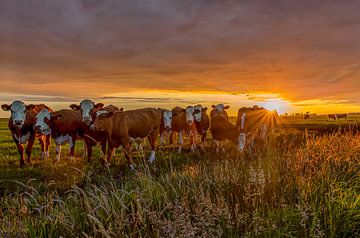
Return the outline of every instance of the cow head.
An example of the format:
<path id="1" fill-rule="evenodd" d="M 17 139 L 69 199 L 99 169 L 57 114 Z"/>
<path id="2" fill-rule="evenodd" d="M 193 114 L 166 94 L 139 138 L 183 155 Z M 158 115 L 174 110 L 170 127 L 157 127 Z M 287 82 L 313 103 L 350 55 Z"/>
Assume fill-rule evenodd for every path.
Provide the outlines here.
<path id="1" fill-rule="evenodd" d="M 213 110 L 216 112 L 223 112 L 223 111 L 228 109 L 230 106 L 227 105 L 226 107 L 224 104 L 218 104 L 215 106 L 216 105 L 212 105 Z"/>
<path id="2" fill-rule="evenodd" d="M 164 110 L 163 113 L 163 121 L 164 127 L 166 130 L 170 130 L 171 129 L 172 119 L 172 112 L 168 110 Z"/>
<path id="3" fill-rule="evenodd" d="M 51 133 L 50 124 L 51 126 L 51 113 L 46 109 L 42 109 L 36 116 L 36 122 L 34 126 L 34 129 L 39 133 L 47 135 Z"/>
<path id="4" fill-rule="evenodd" d="M 210 112 L 210 116 L 211 118 L 217 115 L 220 115 L 226 118 L 227 119 L 228 115 L 227 117 L 227 112 L 224 110 L 226 110 L 231 106 L 226 106 L 223 104 L 220 104 L 216 105 L 212 105 L 212 111 Z"/>
<path id="5" fill-rule="evenodd" d="M 206 113 L 207 109 L 207 107 L 204 107 L 204 109 L 201 105 L 198 105 L 194 106 L 194 117 L 196 122 L 200 122 L 202 118 L 202 114 L 205 113 Z"/>
<path id="6" fill-rule="evenodd" d="M 26 112 L 33 109 L 34 107 L 35 106 L 31 104 L 29 105 L 25 105 L 25 103 L 21 101 L 15 101 L 10 104 L 11 105 L 4 104 L 1 106 L 4 111 L 11 111 L 11 118 L 13 125 L 21 129 L 25 122 L 26 118 Z"/>
<path id="7" fill-rule="evenodd" d="M 105 131 L 109 126 L 109 122 L 114 113 L 115 112 L 101 112 L 96 118 L 94 122 L 91 126 L 90 129 L 94 131 Z"/>
<path id="8" fill-rule="evenodd" d="M 185 110 L 186 122 L 188 125 L 192 125 L 192 124 L 194 121 L 194 106 L 188 106 Z"/>
<path id="9" fill-rule="evenodd" d="M 96 111 L 101 109 L 104 105 L 105 104 L 99 103 L 95 104 L 93 101 L 86 99 L 85 99 L 80 102 L 80 105 L 78 105 L 74 104 L 70 105 L 70 108 L 76 111 L 77 110 L 81 110 L 82 118 L 82 120 L 86 123 L 89 127 L 92 121 L 92 116 L 95 112 Z"/>

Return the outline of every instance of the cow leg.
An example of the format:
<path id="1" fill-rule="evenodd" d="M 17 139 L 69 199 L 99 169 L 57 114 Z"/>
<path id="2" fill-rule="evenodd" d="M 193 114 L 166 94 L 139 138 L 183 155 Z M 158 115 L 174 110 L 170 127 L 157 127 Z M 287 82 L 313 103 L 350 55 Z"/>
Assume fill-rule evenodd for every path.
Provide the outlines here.
<path id="1" fill-rule="evenodd" d="M 86 146 L 87 150 L 87 159 L 90 164 L 91 161 L 92 153 L 93 149 L 92 151 L 92 145 L 89 143 L 88 142 Z"/>
<path id="2" fill-rule="evenodd" d="M 182 131 L 181 131 L 177 133 L 179 134 L 178 135 L 179 139 L 178 138 L 179 142 L 178 153 L 181 153 L 182 149 L 183 141 Z"/>
<path id="3" fill-rule="evenodd" d="M 20 167 L 24 167 L 25 163 L 24 156 L 24 146 L 21 144 L 19 144 L 17 138 L 16 140 L 14 136 L 13 135 L 13 139 L 15 143 L 16 143 L 20 158 Z"/>
<path id="4" fill-rule="evenodd" d="M 134 170 L 134 166 L 132 162 L 132 149 L 131 145 L 130 140 L 129 138 L 123 138 L 122 143 L 122 145 L 124 149 L 125 153 L 125 157 L 127 160 L 129 166 L 131 170 Z"/>
<path id="5" fill-rule="evenodd" d="M 61 148 L 62 146 L 60 144 L 56 144 L 56 163 L 60 161 L 61 155 Z"/>
<path id="6" fill-rule="evenodd" d="M 109 165 L 111 162 L 112 158 L 114 154 L 115 148 L 111 143 L 108 143 L 108 146 L 107 157 L 105 157 L 103 161 L 104 165 Z"/>
<path id="7" fill-rule="evenodd" d="M 35 135 L 31 137 L 28 141 L 27 147 L 26 147 L 27 163 L 30 163 L 31 161 L 31 156 L 32 150 L 34 143 L 35 139 Z"/>
<path id="8" fill-rule="evenodd" d="M 219 153 L 220 141 L 216 140 L 214 140 L 214 141 L 216 148 L 216 153 Z"/>
<path id="9" fill-rule="evenodd" d="M 88 162 L 89 160 L 89 154 L 88 156 L 89 148 L 88 149 L 89 145 L 91 148 L 90 142 L 89 144 L 86 140 L 86 137 L 83 142 L 83 158 L 84 158 L 88 157 Z M 92 152 L 92 149 L 91 150 Z M 90 156 L 91 158 L 91 155 Z"/>
<path id="10" fill-rule="evenodd" d="M 76 137 L 70 137 L 69 146 L 70 144 L 70 160 L 71 162 L 75 162 L 74 154 L 75 152 L 75 145 Z"/>
<path id="11" fill-rule="evenodd" d="M 195 145 L 196 141 L 196 137 L 195 139 L 196 136 L 194 132 L 190 132 L 190 144 L 191 152 L 194 152 L 196 148 L 196 143 Z"/>
<path id="12" fill-rule="evenodd" d="M 100 143 L 101 147 L 100 156 L 104 161 L 104 159 L 106 152 L 107 140 L 102 140 Z"/>
<path id="13" fill-rule="evenodd" d="M 49 159 L 49 151 L 51 139 L 51 136 L 50 135 L 46 135 L 45 138 L 45 155 L 46 159 Z"/>
<path id="14" fill-rule="evenodd" d="M 160 147 L 162 148 L 164 145 L 164 140 L 165 134 L 164 136 L 165 132 L 166 131 L 164 131 L 160 133 Z M 150 145 L 151 147 L 151 144 Z"/>
<path id="15" fill-rule="evenodd" d="M 239 137 L 239 141 L 238 150 L 241 152 L 243 152 L 246 144 L 246 134 L 244 133 L 240 133 Z"/>
<path id="16" fill-rule="evenodd" d="M 42 156 L 41 156 L 43 160 L 46 158 L 45 148 L 46 144 L 43 136 L 42 136 L 38 138 L 38 140 L 40 144 L 41 148 Z"/>
<path id="17" fill-rule="evenodd" d="M 206 132 L 203 132 L 201 136 L 201 144 L 202 142 L 201 149 L 204 150 L 205 150 L 206 134 Z"/>
<path id="18" fill-rule="evenodd" d="M 149 158 L 149 162 L 152 163 L 155 159 L 156 142 L 157 137 L 158 133 L 158 131 L 155 131 L 149 135 L 148 138 L 151 150 L 151 154 Z"/>

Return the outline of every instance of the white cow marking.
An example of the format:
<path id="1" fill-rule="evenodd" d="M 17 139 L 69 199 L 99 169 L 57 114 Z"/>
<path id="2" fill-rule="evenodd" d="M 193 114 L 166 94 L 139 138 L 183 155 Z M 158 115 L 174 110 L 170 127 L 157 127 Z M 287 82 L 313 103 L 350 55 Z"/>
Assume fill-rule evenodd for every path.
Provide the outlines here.
<path id="1" fill-rule="evenodd" d="M 27 143 L 28 139 L 29 141 L 30 136 L 30 132 L 28 132 L 28 133 L 19 137 L 18 136 L 14 134 L 15 139 L 18 141 L 18 144 L 23 144 Z"/>
<path id="2" fill-rule="evenodd" d="M 70 147 L 73 147 L 74 146 L 73 141 L 71 136 L 67 134 L 68 135 L 64 135 L 57 137 L 55 143 L 58 145 L 63 145 L 67 143 L 69 143 Z"/>
<path id="3" fill-rule="evenodd" d="M 240 133 L 239 137 L 238 141 L 239 139 L 239 143 L 238 147 L 239 151 L 243 152 L 244 148 L 245 148 L 246 140 L 246 134 L 244 133 Z"/>
<path id="4" fill-rule="evenodd" d="M 241 129 L 244 129 L 246 114 L 247 113 L 243 113 L 241 117 Z"/>
<path id="5" fill-rule="evenodd" d="M 49 126 L 45 122 L 45 118 L 49 120 L 50 120 L 51 116 L 49 111 L 46 109 L 42 109 L 36 116 L 36 122 L 34 126 L 37 128 L 39 128 L 40 133 L 46 135 L 50 134 L 51 132 L 51 130 Z"/>
<path id="6" fill-rule="evenodd" d="M 14 101 L 11 105 L 11 115 L 12 121 L 14 125 L 20 128 L 22 127 L 25 121 L 26 117 L 26 108 L 25 104 L 21 101 Z M 16 125 L 17 122 L 21 124 L 20 125 Z"/>
<path id="7" fill-rule="evenodd" d="M 155 160 L 155 151 L 153 150 L 152 149 L 151 154 L 149 160 L 150 164 L 151 163 Z"/>
<path id="8" fill-rule="evenodd" d="M 186 121 L 190 126 L 193 123 L 194 119 L 194 107 L 192 106 L 188 106 L 186 109 Z"/>
<path id="9" fill-rule="evenodd" d="M 201 105 L 196 105 L 194 108 L 194 115 L 195 121 L 200 122 L 202 117 L 202 111 L 203 109 Z"/>
<path id="10" fill-rule="evenodd" d="M 172 112 L 168 110 L 165 110 L 163 113 L 163 121 L 165 129 L 171 129 L 172 117 Z"/>

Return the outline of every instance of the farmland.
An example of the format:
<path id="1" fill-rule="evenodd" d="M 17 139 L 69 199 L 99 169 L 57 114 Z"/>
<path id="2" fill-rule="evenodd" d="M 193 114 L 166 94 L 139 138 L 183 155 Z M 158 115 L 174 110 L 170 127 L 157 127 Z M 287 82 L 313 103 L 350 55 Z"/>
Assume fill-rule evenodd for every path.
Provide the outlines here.
<path id="1" fill-rule="evenodd" d="M 82 157 L 82 142 L 76 142 L 76 162 L 72 163 L 68 160 L 68 146 L 64 146 L 62 159 L 56 166 L 51 160 L 41 161 L 39 144 L 35 143 L 32 165 L 22 169 L 18 168 L 18 154 L 7 127 L 7 120 L 0 119 L 0 236 L 9 237 L 193 237 L 360 237 L 360 135 L 357 131 L 357 122 L 360 117 L 352 114 L 348 120 L 336 121 L 329 121 L 323 116 L 317 116 L 305 121 L 301 118 L 281 118 L 277 130 L 265 147 L 255 145 L 255 149 L 239 154 L 231 144 L 227 144 L 225 154 L 216 154 L 210 147 L 211 139 L 208 135 L 207 151 L 177 153 L 169 147 L 157 151 L 156 161 L 152 164 L 147 164 L 148 150 L 136 153 L 135 160 L 137 167 L 134 173 L 128 170 L 120 148 L 116 153 L 116 159 L 110 167 L 103 167 L 99 161 L 99 147 L 94 152 L 93 162 L 87 163 Z M 54 148 L 52 144 L 50 158 L 54 158 Z"/>

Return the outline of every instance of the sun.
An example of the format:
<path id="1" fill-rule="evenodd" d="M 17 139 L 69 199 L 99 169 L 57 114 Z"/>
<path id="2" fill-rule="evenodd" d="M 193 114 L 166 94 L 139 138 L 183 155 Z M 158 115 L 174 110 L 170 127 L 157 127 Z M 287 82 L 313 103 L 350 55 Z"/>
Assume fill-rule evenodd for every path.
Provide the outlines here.
<path id="1" fill-rule="evenodd" d="M 282 114 L 286 112 L 288 104 L 287 103 L 287 102 L 281 99 L 270 99 L 263 103 L 262 102 L 262 106 L 267 109 L 272 111 L 275 110 L 280 114 Z"/>

